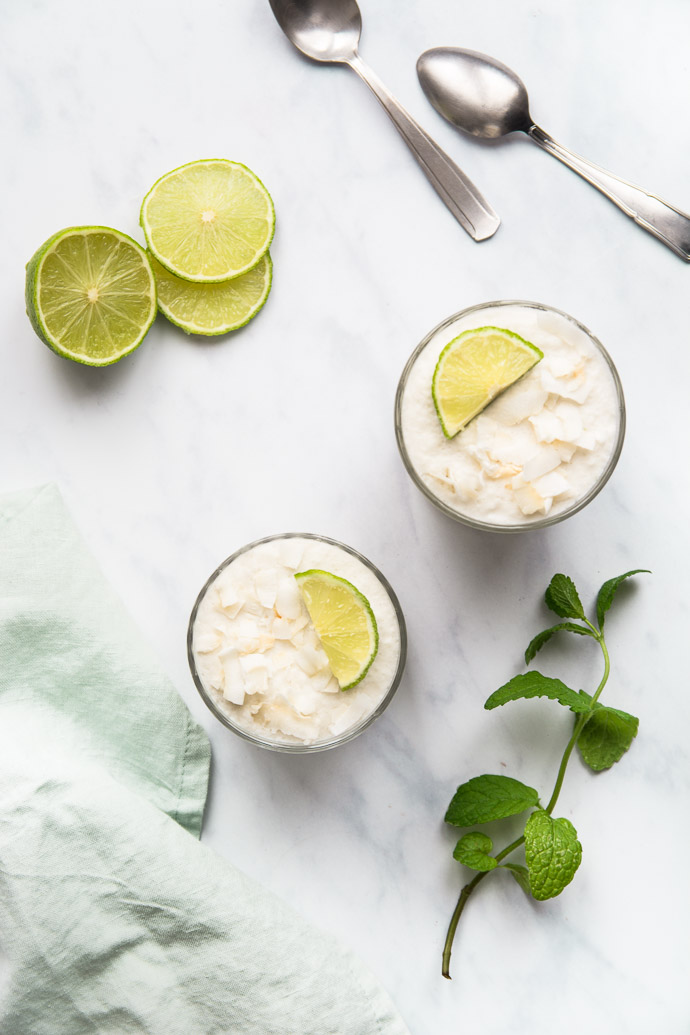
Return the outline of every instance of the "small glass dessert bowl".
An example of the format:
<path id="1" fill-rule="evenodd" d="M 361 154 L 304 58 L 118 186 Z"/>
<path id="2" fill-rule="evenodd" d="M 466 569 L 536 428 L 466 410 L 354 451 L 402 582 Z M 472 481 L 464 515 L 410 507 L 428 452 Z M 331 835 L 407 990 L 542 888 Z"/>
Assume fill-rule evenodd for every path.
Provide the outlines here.
<path id="1" fill-rule="evenodd" d="M 395 402 L 396 439 L 405 467 L 418 488 L 445 514 L 476 529 L 510 533 L 545 527 L 561 521 L 585 507 L 606 484 L 618 461 L 625 435 L 625 407 L 621 381 L 609 354 L 587 328 L 563 312 L 535 302 L 502 301 L 473 306 L 450 317 L 433 329 L 416 348 L 401 375 Z M 467 369 L 474 375 L 485 340 L 493 351 L 496 371 L 505 358 L 516 358 L 530 369 L 504 389 L 502 383 L 490 388 L 491 401 L 457 431 L 444 422 L 444 398 L 439 398 L 436 386 L 453 389 L 452 378 Z M 454 350 L 455 363 L 441 367 L 450 350 Z"/>
<path id="2" fill-rule="evenodd" d="M 291 753 L 317 752 L 345 743 L 366 729 L 387 707 L 401 682 L 406 656 L 406 626 L 397 597 L 386 579 L 368 559 L 342 543 L 313 534 L 286 533 L 251 542 L 230 556 L 212 574 L 197 596 L 188 625 L 187 650 L 192 677 L 202 698 L 219 721 L 241 737 L 261 747 Z"/>

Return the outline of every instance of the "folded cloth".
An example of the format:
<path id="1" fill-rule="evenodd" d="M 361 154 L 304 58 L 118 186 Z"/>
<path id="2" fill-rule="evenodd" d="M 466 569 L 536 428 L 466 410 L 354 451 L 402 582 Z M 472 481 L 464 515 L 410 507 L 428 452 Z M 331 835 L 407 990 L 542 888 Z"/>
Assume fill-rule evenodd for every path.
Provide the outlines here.
<path id="1" fill-rule="evenodd" d="M 86 550 L 54 486 L 0 497 L 0 948 L 8 960 L 0 979 L 0 1031 L 5 1035 L 226 1035 L 406 1035 L 407 1030 L 383 989 L 353 954 L 303 921 L 284 904 L 198 842 L 207 787 L 210 752 L 207 738 L 150 656 L 133 625 Z"/>

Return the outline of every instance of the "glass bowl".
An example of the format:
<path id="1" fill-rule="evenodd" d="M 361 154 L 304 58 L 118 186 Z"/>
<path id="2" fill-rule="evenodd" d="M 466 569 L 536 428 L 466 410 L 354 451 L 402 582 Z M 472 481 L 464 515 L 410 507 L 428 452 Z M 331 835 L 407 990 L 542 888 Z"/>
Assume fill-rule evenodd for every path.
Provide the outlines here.
<path id="1" fill-rule="evenodd" d="M 420 491 L 441 511 L 455 520 L 473 528 L 491 532 L 514 533 L 544 528 L 564 520 L 581 510 L 600 492 L 612 474 L 622 450 L 626 422 L 624 397 L 619 375 L 611 358 L 601 343 L 586 327 L 564 312 L 540 303 L 516 300 L 504 300 L 472 306 L 450 316 L 429 332 L 412 353 L 401 375 L 395 399 L 395 430 L 398 447 L 407 472 Z M 495 324 L 487 311 L 517 306 L 531 314 L 529 318 L 537 314 L 554 314 L 557 319 L 565 320 L 573 329 L 575 335 L 583 335 L 601 357 L 612 380 L 612 405 L 616 410 L 616 428 L 611 440 L 611 448 L 603 466 L 587 489 L 573 500 L 554 512 L 507 523 L 489 520 L 467 513 L 453 506 L 429 485 L 415 465 L 412 455 L 415 451 L 408 440 L 412 437 L 406 433 L 406 413 L 410 378 L 420 358 L 425 357 L 424 371 L 433 359 L 432 373 L 441 350 L 461 331 L 454 328 L 466 329 Z M 428 378 L 428 391 L 422 405 L 425 409 L 424 420 L 429 424 L 429 414 L 433 414 L 441 444 L 451 440 L 445 440 L 436 415 L 430 389 L 431 373 Z M 418 383 L 415 398 L 421 397 Z M 506 326 L 497 320 L 496 326 Z M 554 333 L 542 329 L 541 333 Z M 431 350 L 426 357 L 427 346 Z"/>
<path id="2" fill-rule="evenodd" d="M 407 637 L 404 617 L 398 600 L 391 586 L 379 570 L 365 557 L 347 545 L 329 538 L 309 533 L 284 533 L 257 540 L 242 547 L 221 563 L 207 580 L 197 596 L 189 621 L 187 635 L 187 656 L 193 680 L 202 699 L 209 709 L 222 724 L 239 736 L 253 744 L 271 750 L 299 754 L 323 751 L 348 742 L 364 731 L 385 709 L 392 699 L 401 681 L 406 659 Z M 241 556 L 262 545 L 291 539 L 303 539 L 325 544 L 343 552 L 362 564 L 374 576 L 392 606 L 391 617 L 395 624 L 395 638 L 398 644 L 396 661 L 393 647 L 386 647 L 389 655 L 387 665 L 391 670 L 391 676 L 381 697 L 373 708 L 352 725 L 341 732 L 309 743 L 289 739 L 281 740 L 247 728 L 233 720 L 232 710 L 235 706 L 225 701 L 221 692 L 206 684 L 200 674 L 194 649 L 194 628 L 199 610 L 208 592 L 222 573 Z M 385 640 L 380 628 L 379 653 Z M 355 687 L 343 693 L 350 694 L 357 692 Z M 373 663 L 372 673 L 378 659 L 378 654 Z M 376 620 L 380 624 L 380 614 Z"/>

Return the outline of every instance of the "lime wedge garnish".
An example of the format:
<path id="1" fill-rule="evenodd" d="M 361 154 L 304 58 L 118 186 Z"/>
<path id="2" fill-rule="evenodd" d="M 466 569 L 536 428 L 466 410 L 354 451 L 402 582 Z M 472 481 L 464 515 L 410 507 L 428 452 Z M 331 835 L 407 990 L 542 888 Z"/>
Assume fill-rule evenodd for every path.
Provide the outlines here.
<path id="1" fill-rule="evenodd" d="M 160 263 L 176 276 L 195 282 L 212 283 L 236 277 L 253 268 L 268 249 L 274 232 L 275 218 L 272 200 L 260 180 L 245 165 L 221 159 L 195 161 L 167 173 L 156 182 L 144 199 L 141 211 L 141 223 L 150 251 Z"/>
<path id="2" fill-rule="evenodd" d="M 272 277 L 272 262 L 267 252 L 255 267 L 246 273 L 231 280 L 211 284 L 196 283 L 176 277 L 167 270 L 150 254 L 150 258 L 156 281 L 159 309 L 172 322 L 188 333 L 204 335 L 220 335 L 236 329 L 248 323 L 261 309 L 269 294 Z"/>
<path id="3" fill-rule="evenodd" d="M 294 574 L 312 622 L 326 654 L 332 671 L 342 690 L 349 690 L 363 679 L 373 661 L 378 649 L 378 632 L 375 618 L 368 601 L 356 587 L 346 580 L 326 571 L 318 570 L 310 570 Z"/>
<path id="4" fill-rule="evenodd" d="M 469 421 L 483 410 L 493 399 L 527 373 L 544 356 L 541 350 L 511 331 L 495 327 L 485 327 L 466 331 L 451 341 L 441 352 L 432 380 L 432 396 L 444 434 L 448 438 L 454 437 Z"/>
<path id="5" fill-rule="evenodd" d="M 36 332 L 43 342 L 60 355 L 83 364 L 105 366 L 116 362 L 134 350 L 142 341 L 156 315 L 156 290 L 154 278 L 146 252 L 127 235 L 107 227 L 90 226 L 68 228 L 57 233 L 41 246 L 26 266 L 26 298 L 27 312 Z"/>

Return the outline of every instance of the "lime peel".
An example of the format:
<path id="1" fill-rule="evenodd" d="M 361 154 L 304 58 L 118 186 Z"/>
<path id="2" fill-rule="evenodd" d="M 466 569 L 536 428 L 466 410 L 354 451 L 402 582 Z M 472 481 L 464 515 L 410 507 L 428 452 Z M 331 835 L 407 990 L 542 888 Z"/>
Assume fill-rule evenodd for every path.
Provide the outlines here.
<path id="1" fill-rule="evenodd" d="M 328 659 L 332 672 L 343 691 L 351 689 L 364 679 L 377 653 L 379 640 L 377 624 L 373 611 L 366 597 L 349 581 L 332 573 L 316 568 L 295 574 L 305 605 Z"/>
<path id="2" fill-rule="evenodd" d="M 521 378 L 544 357 L 540 349 L 517 334 L 504 328 L 488 326 L 465 331 L 446 345 L 440 354 L 432 379 L 432 398 L 445 437 L 453 438 L 476 416 L 484 410 L 495 398 Z"/>

